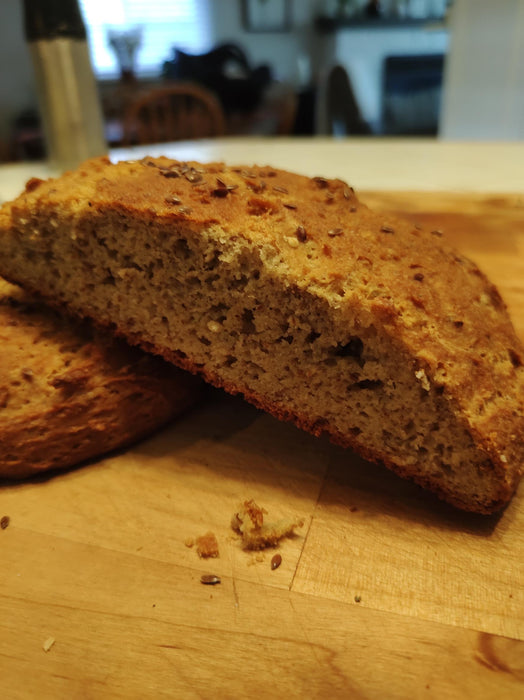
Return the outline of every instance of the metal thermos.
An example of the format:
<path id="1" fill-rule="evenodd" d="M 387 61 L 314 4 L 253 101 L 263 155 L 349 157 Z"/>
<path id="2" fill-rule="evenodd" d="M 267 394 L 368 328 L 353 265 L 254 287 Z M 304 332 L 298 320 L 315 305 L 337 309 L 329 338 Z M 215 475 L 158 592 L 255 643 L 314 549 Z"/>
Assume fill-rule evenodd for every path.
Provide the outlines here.
<path id="1" fill-rule="evenodd" d="M 53 167 L 61 171 L 74 168 L 85 159 L 107 153 L 100 101 L 90 59 L 85 27 L 77 0 L 24 0 L 25 35 L 31 51 L 37 86 L 40 110 L 46 139 L 48 157 Z"/>

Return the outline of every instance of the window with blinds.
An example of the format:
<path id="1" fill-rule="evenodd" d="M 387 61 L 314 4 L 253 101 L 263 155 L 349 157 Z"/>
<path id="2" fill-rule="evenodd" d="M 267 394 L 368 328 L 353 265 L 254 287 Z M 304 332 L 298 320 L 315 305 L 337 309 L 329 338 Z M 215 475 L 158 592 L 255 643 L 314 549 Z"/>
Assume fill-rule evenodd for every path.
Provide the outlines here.
<path id="1" fill-rule="evenodd" d="M 133 31 L 140 37 L 134 65 L 136 74 L 140 76 L 158 76 L 165 61 L 173 58 L 173 46 L 191 53 L 201 53 L 210 49 L 210 27 L 207 0 L 79 0 L 89 38 L 90 47 L 95 72 L 99 78 L 115 78 L 120 76 L 120 68 L 115 52 L 109 44 L 109 33 L 129 32 L 130 41 L 133 41 Z"/>

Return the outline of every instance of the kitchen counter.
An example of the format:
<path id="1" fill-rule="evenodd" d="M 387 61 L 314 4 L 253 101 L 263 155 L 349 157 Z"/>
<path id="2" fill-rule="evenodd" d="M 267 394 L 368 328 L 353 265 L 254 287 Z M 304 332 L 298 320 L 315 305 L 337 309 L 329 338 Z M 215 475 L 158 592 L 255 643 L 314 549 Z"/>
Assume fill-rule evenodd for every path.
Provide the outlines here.
<path id="1" fill-rule="evenodd" d="M 524 491 L 522 486 L 504 512 L 488 517 L 463 513 L 352 453 L 271 418 L 238 399 L 218 391 L 169 427 L 129 449 L 65 473 L 14 484 L 0 483 L 0 517 L 9 516 L 9 525 L 0 532 L 0 692 L 6 698 L 372 698 L 519 698 L 524 692 Z M 521 339 L 524 335 L 524 144 L 469 144 L 419 140 L 225 139 L 111 152 L 114 159 L 164 153 L 183 159 L 224 160 L 232 164 L 266 163 L 314 175 L 346 178 L 369 204 L 443 230 L 446 239 L 479 263 L 501 290 Z M 270 565 L 275 551 L 245 552 L 229 523 L 239 503 L 251 497 L 268 511 L 267 519 L 299 517 L 305 524 L 277 548 L 283 563 L 275 570 Z M 28 177 L 48 175 L 46 164 L 0 166 L 0 200 L 14 197 Z M 221 553 L 217 559 L 200 559 L 188 540 L 214 531 Z M 218 575 L 222 582 L 212 587 L 199 582 L 203 573 Z"/>

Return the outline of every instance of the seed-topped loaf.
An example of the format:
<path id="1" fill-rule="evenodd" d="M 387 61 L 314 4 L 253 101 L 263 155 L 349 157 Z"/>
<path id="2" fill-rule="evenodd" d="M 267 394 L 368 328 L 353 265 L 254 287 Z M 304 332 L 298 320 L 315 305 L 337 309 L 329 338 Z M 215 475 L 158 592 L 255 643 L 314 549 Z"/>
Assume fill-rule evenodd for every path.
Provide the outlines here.
<path id="1" fill-rule="evenodd" d="M 139 162 L 110 163 L 105 159 L 95 159 L 53 181 L 30 180 L 24 194 L 0 211 L 0 273 L 42 294 L 47 300 L 116 330 L 118 334 L 231 392 L 239 392 L 256 405 L 315 434 L 323 435 L 393 469 L 462 508 L 489 514 L 508 502 L 521 474 L 524 457 L 524 353 L 497 290 L 473 263 L 443 245 L 438 234 L 368 210 L 344 181 L 310 178 L 266 167 L 227 167 L 147 158 Z"/>
<path id="2" fill-rule="evenodd" d="M 135 441 L 163 425 L 197 400 L 201 392 L 201 381 L 161 360 L 95 329 L 87 322 L 75 323 L 53 312 L 23 290 L 0 279 L 0 345 L 2 358 L 0 364 L 0 477 L 12 479 L 38 474 L 45 471 L 69 467 Z"/>

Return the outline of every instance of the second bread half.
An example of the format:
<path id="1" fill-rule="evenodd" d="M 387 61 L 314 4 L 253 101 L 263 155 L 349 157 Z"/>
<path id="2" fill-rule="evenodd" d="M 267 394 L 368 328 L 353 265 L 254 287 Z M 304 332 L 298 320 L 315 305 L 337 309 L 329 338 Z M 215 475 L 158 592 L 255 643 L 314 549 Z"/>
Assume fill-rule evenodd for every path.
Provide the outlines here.
<path id="1" fill-rule="evenodd" d="M 76 322 L 48 308 L 39 299 L 0 278 L 0 478 L 16 479 L 71 467 L 137 441 L 167 423 L 195 403 L 202 394 L 202 381 L 162 360 L 94 328 L 89 322 Z"/>

